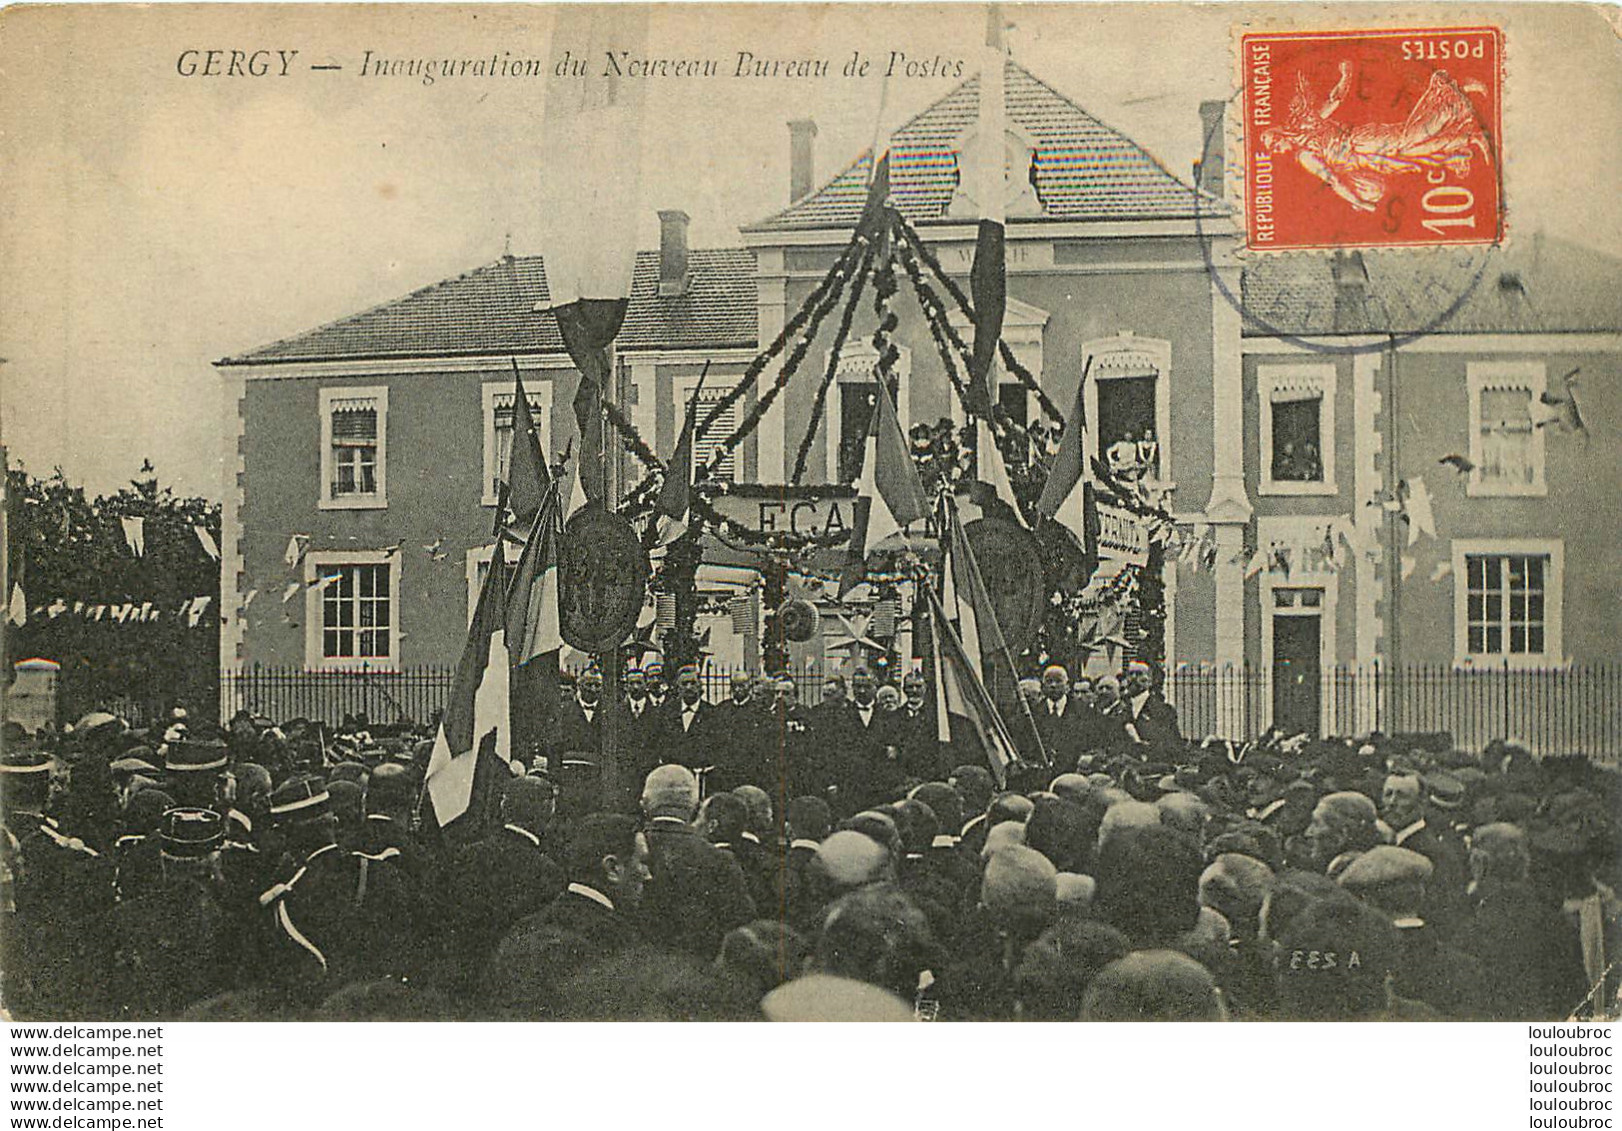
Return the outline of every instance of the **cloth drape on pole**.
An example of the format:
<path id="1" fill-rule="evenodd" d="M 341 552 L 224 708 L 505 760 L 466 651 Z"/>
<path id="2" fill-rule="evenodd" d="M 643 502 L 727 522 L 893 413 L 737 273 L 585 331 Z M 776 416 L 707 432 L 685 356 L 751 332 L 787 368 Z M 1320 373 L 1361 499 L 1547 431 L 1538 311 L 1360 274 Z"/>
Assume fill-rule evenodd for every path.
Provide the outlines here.
<path id="1" fill-rule="evenodd" d="M 550 302 L 566 348 L 581 376 L 573 404 L 581 435 L 578 472 L 587 499 L 604 501 L 602 397 L 612 391 L 610 348 L 625 318 L 635 260 L 635 244 L 640 201 L 644 85 L 589 67 L 585 75 L 555 75 L 549 80 L 544 117 L 540 200 L 545 211 L 542 245 Z M 648 34 L 649 9 L 640 5 L 569 5 L 555 10 L 552 42 L 573 45 L 583 59 L 600 59 L 609 51 L 642 57 Z"/>

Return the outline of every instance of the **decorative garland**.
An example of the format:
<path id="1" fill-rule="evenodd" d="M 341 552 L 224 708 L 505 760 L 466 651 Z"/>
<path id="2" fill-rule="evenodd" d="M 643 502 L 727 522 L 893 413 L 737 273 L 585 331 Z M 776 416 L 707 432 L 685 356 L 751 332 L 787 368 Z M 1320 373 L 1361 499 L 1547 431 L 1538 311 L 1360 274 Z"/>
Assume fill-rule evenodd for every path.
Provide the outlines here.
<path id="1" fill-rule="evenodd" d="M 947 290 L 963 314 L 973 322 L 975 318 L 971 302 L 904 218 L 898 223 L 898 231 Z M 1029 390 L 1035 394 L 1044 413 L 1057 422 L 1065 422 L 1064 414 L 1041 387 L 1035 377 L 1021 365 L 1006 342 L 999 340 L 1000 354 L 1006 368 Z"/>
<path id="2" fill-rule="evenodd" d="M 800 444 L 790 482 L 797 485 L 802 480 L 808 456 L 819 424 L 824 414 L 828 392 L 837 377 L 841 353 L 847 339 L 875 257 L 875 247 L 869 246 L 859 264 L 850 297 L 846 304 L 829 353 L 828 363 L 814 402 L 810 421 Z"/>
<path id="3" fill-rule="evenodd" d="M 754 360 L 736 386 L 712 408 L 696 435 L 702 436 L 720 414 L 733 406 L 758 380 L 766 365 L 785 347 L 791 329 L 802 336 L 770 388 L 761 396 L 728 438 L 718 446 L 705 470 L 706 476 L 754 430 L 798 368 L 816 337 L 822 322 L 842 294 L 854 267 L 866 253 L 870 237 L 860 229 L 814 292 L 768 349 Z"/>
<path id="4" fill-rule="evenodd" d="M 918 298 L 937 350 L 959 403 L 966 403 L 967 391 L 967 379 L 959 374 L 954 348 L 959 351 L 966 372 L 969 368 L 971 354 L 950 325 L 939 297 L 923 276 L 918 260 L 909 243 L 902 241 L 899 246 L 900 259 Z M 950 345 L 942 329 L 943 324 L 956 340 Z"/>

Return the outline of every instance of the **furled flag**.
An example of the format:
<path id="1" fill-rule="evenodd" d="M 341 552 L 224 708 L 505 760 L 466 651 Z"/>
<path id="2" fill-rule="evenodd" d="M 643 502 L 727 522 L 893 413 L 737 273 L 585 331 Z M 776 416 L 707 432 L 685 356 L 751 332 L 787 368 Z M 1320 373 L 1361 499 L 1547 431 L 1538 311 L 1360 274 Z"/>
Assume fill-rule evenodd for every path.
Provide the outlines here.
<path id="1" fill-rule="evenodd" d="M 1084 396 L 1090 360 L 1078 383 L 1074 409 L 1068 422 L 1037 505 L 1038 510 L 1062 523 L 1080 540 L 1088 556 L 1096 554 L 1096 514 L 1093 499 L 1092 474 L 1087 452 L 1088 446 Z"/>
<path id="2" fill-rule="evenodd" d="M 426 772 L 425 788 L 437 823 L 442 827 L 465 815 L 472 806 L 481 780 L 486 782 L 510 760 L 510 731 L 508 693 L 510 673 L 506 650 L 505 565 L 500 554 L 496 554 L 485 579 Z"/>
<path id="3" fill-rule="evenodd" d="M 195 536 L 206 554 L 213 560 L 219 560 L 219 550 L 214 538 L 206 528 L 201 525 L 194 525 L 193 528 Z"/>
<path id="4" fill-rule="evenodd" d="M 864 556 L 878 543 L 928 515 L 928 503 L 907 443 L 899 424 L 891 397 L 881 381 L 869 430 L 861 475 L 857 483 L 858 497 L 869 501 L 867 508 L 858 508 L 856 527 L 851 545 Z"/>
<path id="5" fill-rule="evenodd" d="M 302 559 L 310 540 L 309 535 L 296 533 L 290 536 L 288 544 L 284 554 L 284 561 L 290 567 L 296 567 Z"/>
<path id="6" fill-rule="evenodd" d="M 212 597 L 204 595 L 194 599 L 187 611 L 188 627 L 196 628 L 211 602 Z"/>
<path id="7" fill-rule="evenodd" d="M 1409 521 L 1407 545 L 1411 547 L 1416 543 L 1421 534 L 1434 538 L 1436 533 L 1432 505 L 1432 498 L 1422 477 L 1416 477 L 1408 482 L 1404 509 Z"/>
<path id="8" fill-rule="evenodd" d="M 682 537 L 687 531 L 689 518 L 695 423 L 701 402 L 701 394 L 709 366 L 706 361 L 689 403 L 674 452 L 666 466 L 664 480 L 656 505 L 656 546 L 666 546 Z"/>
<path id="9" fill-rule="evenodd" d="M 134 557 L 142 557 L 144 553 L 144 518 L 139 516 L 127 516 L 120 519 L 125 539 Z"/>
<path id="10" fill-rule="evenodd" d="M 552 479 L 541 445 L 517 361 L 513 358 L 514 389 L 512 435 L 507 468 L 506 504 L 513 516 L 514 524 L 521 529 L 528 528 L 533 523 L 552 484 Z"/>
<path id="11" fill-rule="evenodd" d="M 634 267 L 641 166 L 644 83 L 628 82 L 605 69 L 591 68 L 585 75 L 556 74 L 548 84 L 542 125 L 540 206 L 543 218 L 541 245 L 549 295 L 547 306 L 555 316 L 566 348 L 581 376 L 573 404 L 580 435 L 579 472 L 588 501 L 604 499 L 602 476 L 603 429 L 602 398 L 611 385 L 609 349 L 624 320 Z M 643 5 L 565 5 L 555 8 L 551 42 L 571 44 L 583 59 L 642 55 L 647 43 L 649 10 Z"/>
<path id="12" fill-rule="evenodd" d="M 931 644 L 936 687 L 937 738 L 943 743 L 980 750 L 1000 788 L 1006 785 L 1008 767 L 1019 760 L 1016 744 L 1002 719 L 939 600 L 931 589 L 929 595 L 931 614 Z"/>
<path id="13" fill-rule="evenodd" d="M 558 573 L 560 524 L 555 491 L 550 493 L 537 515 L 514 570 L 506 594 L 505 613 L 511 661 L 515 666 L 527 665 L 538 657 L 552 656 L 552 661 L 543 661 L 543 666 L 555 671 L 557 654 L 562 646 L 558 600 Z"/>
<path id="14" fill-rule="evenodd" d="M 258 588 L 251 588 L 244 597 L 241 608 L 244 612 L 251 605 L 259 592 Z"/>
<path id="15" fill-rule="evenodd" d="M 26 624 L 28 612 L 27 600 L 20 584 L 13 584 L 8 605 L 8 615 L 13 624 L 20 626 Z"/>
<path id="16" fill-rule="evenodd" d="M 1004 138 L 1006 130 L 1005 89 L 1006 52 L 1003 44 L 1003 16 L 995 4 L 989 6 L 980 77 L 977 126 L 979 159 L 976 191 L 981 212 L 969 287 L 976 317 L 971 358 L 971 389 L 976 412 L 988 420 L 997 400 L 996 361 L 1006 307 L 1005 225 L 1007 174 Z M 980 449 L 983 458 L 987 450 L 983 442 Z"/>
<path id="17" fill-rule="evenodd" d="M 300 590 L 300 583 L 295 581 L 287 584 L 283 591 L 281 601 L 285 604 Z"/>

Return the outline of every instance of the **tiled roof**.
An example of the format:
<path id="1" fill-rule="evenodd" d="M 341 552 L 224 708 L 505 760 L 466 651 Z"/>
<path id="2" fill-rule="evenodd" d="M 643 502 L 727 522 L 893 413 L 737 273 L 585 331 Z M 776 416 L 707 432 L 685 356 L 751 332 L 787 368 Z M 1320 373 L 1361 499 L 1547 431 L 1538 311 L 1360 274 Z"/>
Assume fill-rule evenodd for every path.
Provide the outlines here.
<path id="1" fill-rule="evenodd" d="M 1196 213 L 1196 193 L 1130 139 L 1106 125 L 1011 60 L 1006 65 L 1005 95 L 1008 119 L 1028 134 L 1034 145 L 1035 189 L 1046 219 L 1120 220 L 1189 218 Z M 978 125 L 979 75 L 974 76 L 908 122 L 891 136 L 891 200 L 911 222 L 942 219 L 951 203 L 960 176 L 956 151 L 962 137 Z M 865 198 L 872 154 L 864 153 L 822 188 L 779 213 L 743 230 L 756 231 L 854 226 Z M 1207 215 L 1224 206 L 1208 197 L 1198 197 L 1200 211 Z"/>
<path id="2" fill-rule="evenodd" d="M 1333 259 L 1315 255 L 1268 257 L 1244 267 L 1245 336 L 1350 334 L 1622 332 L 1622 303 L 1617 296 L 1622 260 L 1555 238 L 1536 235 L 1516 238 L 1508 248 L 1373 253 L 1360 256 L 1367 276 L 1362 303 L 1344 303 L 1337 317 Z"/>
<path id="3" fill-rule="evenodd" d="M 548 353 L 565 352 L 554 316 L 535 310 L 549 298 L 542 258 L 505 256 L 495 262 L 314 330 L 222 360 L 221 364 L 256 364 L 340 360 Z M 693 249 L 689 254 L 689 287 L 682 297 L 658 296 L 658 253 L 638 252 L 627 318 L 616 344 L 625 349 L 710 349 L 755 347 L 757 334 L 755 255 L 746 249 Z"/>

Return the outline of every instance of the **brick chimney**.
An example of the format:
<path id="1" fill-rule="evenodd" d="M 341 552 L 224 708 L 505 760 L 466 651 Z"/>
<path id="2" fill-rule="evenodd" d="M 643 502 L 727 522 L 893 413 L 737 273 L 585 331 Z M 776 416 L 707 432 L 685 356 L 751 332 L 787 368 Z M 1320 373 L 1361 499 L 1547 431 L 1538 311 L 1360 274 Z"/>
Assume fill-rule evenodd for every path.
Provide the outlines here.
<path id="1" fill-rule="evenodd" d="M 1224 136 L 1225 103 L 1218 100 L 1200 102 L 1199 113 L 1201 122 L 1202 158 L 1195 162 L 1195 178 L 1197 187 L 1209 194 L 1218 198 L 1223 197 L 1225 170 Z"/>
<path id="2" fill-rule="evenodd" d="M 1368 330 L 1370 322 L 1367 309 L 1367 293 L 1368 275 L 1362 255 L 1357 251 L 1335 253 L 1331 266 L 1334 289 L 1334 330 L 1338 333 L 1364 332 Z"/>
<path id="3" fill-rule="evenodd" d="M 790 204 L 797 202 L 810 194 L 815 186 L 814 140 L 818 133 L 816 123 L 810 119 L 799 119 L 788 122 L 790 137 Z"/>
<path id="4" fill-rule="evenodd" d="M 690 217 L 682 210 L 660 210 L 658 214 L 661 226 L 658 294 L 662 297 L 674 297 L 686 294 L 688 275 L 688 229 Z"/>

